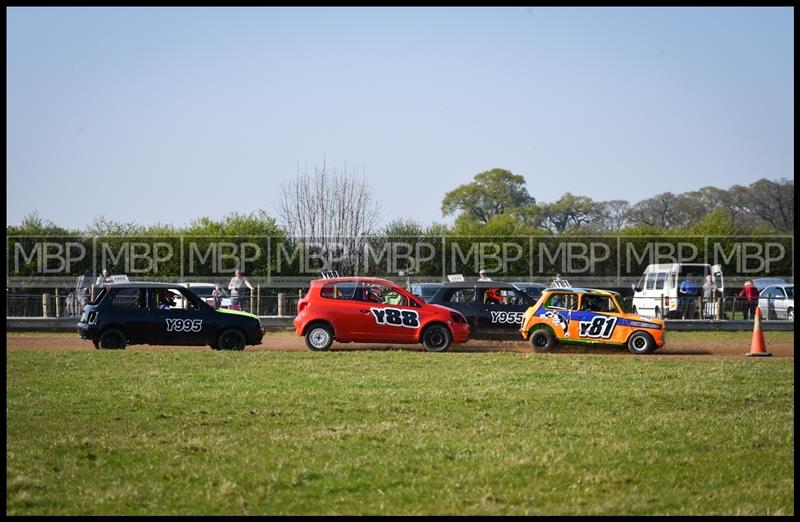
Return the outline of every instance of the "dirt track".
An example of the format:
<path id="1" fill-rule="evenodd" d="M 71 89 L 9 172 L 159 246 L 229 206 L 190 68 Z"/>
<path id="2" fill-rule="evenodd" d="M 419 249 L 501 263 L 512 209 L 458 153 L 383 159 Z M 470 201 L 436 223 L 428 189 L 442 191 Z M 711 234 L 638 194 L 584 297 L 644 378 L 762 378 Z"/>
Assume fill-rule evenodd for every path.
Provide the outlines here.
<path id="1" fill-rule="evenodd" d="M 690 333 L 678 333 L 668 334 L 666 347 L 661 351 L 656 352 L 656 356 L 674 356 L 706 358 L 711 357 L 732 357 L 743 358 L 750 348 L 751 333 L 743 332 L 739 334 L 721 334 L 718 340 L 714 334 L 699 333 L 695 336 Z M 7 333 L 7 350 L 58 350 L 93 351 L 94 347 L 91 342 L 78 339 L 77 334 L 25 333 Z M 450 351 L 471 353 L 490 352 L 514 352 L 532 354 L 532 349 L 527 342 L 473 341 L 460 345 L 454 345 Z M 259 346 L 248 346 L 245 351 L 308 351 L 303 339 L 290 332 L 269 333 Z M 767 349 L 776 358 L 794 357 L 793 332 L 765 332 Z M 331 350 L 342 351 L 389 351 L 393 350 L 424 351 L 420 345 L 334 344 Z M 598 354 L 616 356 L 634 356 L 624 348 L 612 347 L 562 347 L 557 348 L 555 353 L 568 354 Z M 210 347 L 130 346 L 128 350 L 210 350 Z"/>

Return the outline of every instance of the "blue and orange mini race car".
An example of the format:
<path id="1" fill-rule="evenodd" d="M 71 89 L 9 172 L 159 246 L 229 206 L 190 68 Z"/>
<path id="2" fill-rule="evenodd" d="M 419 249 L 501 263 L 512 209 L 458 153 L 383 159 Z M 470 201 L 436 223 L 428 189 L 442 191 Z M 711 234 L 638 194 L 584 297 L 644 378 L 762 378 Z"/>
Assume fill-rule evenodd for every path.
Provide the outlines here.
<path id="1" fill-rule="evenodd" d="M 422 343 L 426 350 L 436 352 L 447 351 L 452 343 L 464 343 L 469 339 L 470 329 L 466 319 L 461 313 L 446 307 L 427 303 L 389 280 L 363 277 L 337 277 L 312 281 L 308 293 L 299 302 L 294 324 L 297 335 L 305 337 L 307 347 L 314 351 L 328 351 L 334 340 L 345 343 L 352 342 L 366 342 L 411 344 Z"/>
<path id="2" fill-rule="evenodd" d="M 630 352 L 637 354 L 647 354 L 665 345 L 665 324 L 663 320 L 647 318 L 624 312 L 619 302 L 620 294 L 612 291 L 592 289 L 566 287 L 568 288 L 551 288 L 544 291 L 537 302 L 525 312 L 520 330 L 523 339 L 529 339 L 536 352 L 548 352 L 559 343 L 566 344 L 591 344 L 627 346 Z"/>

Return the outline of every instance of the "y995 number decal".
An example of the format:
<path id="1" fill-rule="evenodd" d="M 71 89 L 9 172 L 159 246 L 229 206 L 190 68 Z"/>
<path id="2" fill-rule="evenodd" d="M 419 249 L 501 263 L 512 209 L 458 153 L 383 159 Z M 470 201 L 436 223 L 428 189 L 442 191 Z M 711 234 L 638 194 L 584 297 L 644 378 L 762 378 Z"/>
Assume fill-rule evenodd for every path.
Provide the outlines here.
<path id="1" fill-rule="evenodd" d="M 413 328 L 418 328 L 420 323 L 418 312 L 411 310 L 403 310 L 391 308 L 371 308 L 371 311 L 377 323 L 386 325 Z"/>
<path id="2" fill-rule="evenodd" d="M 165 319 L 167 326 L 167 332 L 199 332 L 202 328 L 202 319 Z"/>
<path id="3" fill-rule="evenodd" d="M 600 338 L 610 338 L 616 325 L 617 317 L 597 316 L 588 321 L 579 321 L 579 337 Z"/>

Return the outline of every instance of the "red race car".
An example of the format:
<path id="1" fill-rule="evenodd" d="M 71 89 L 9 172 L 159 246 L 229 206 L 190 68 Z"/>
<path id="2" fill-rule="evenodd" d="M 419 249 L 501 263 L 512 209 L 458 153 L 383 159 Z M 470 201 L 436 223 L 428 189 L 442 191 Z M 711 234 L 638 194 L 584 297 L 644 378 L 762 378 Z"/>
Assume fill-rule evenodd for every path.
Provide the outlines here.
<path id="1" fill-rule="evenodd" d="M 384 279 L 361 277 L 338 277 L 312 281 L 308 294 L 298 302 L 298 312 L 294 322 L 297 335 L 305 337 L 307 347 L 314 351 L 328 351 L 334 340 L 341 342 L 370 342 L 408 344 L 422 343 L 426 350 L 436 352 L 446 351 L 452 343 L 462 343 L 468 341 L 470 330 L 467 321 L 461 313 L 443 306 L 426 303 L 392 282 Z"/>

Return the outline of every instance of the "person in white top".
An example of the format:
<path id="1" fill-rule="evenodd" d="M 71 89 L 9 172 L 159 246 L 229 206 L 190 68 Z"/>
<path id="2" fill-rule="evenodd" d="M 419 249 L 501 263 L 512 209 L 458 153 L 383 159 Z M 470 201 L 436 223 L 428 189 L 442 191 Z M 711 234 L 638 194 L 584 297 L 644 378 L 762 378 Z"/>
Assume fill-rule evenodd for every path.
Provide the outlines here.
<path id="1" fill-rule="evenodd" d="M 247 293 L 247 289 L 253 290 L 254 288 L 247 278 L 242 275 L 240 270 L 236 268 L 235 275 L 231 280 L 229 284 L 229 289 L 231 292 L 231 305 L 239 305 L 241 308 L 245 303 Z"/>
<path id="2" fill-rule="evenodd" d="M 479 277 L 478 281 L 491 281 L 491 277 L 490 279 L 486 274 L 487 274 L 486 270 L 482 269 L 479 272 Z"/>
<path id="3" fill-rule="evenodd" d="M 103 269 L 101 275 L 97 279 L 95 285 L 98 289 L 106 284 L 109 284 L 113 282 L 108 269 Z"/>

